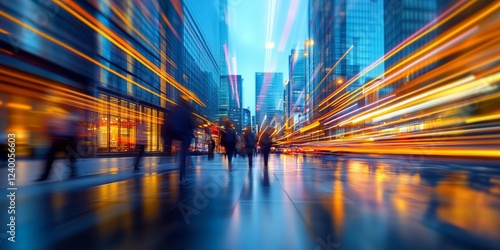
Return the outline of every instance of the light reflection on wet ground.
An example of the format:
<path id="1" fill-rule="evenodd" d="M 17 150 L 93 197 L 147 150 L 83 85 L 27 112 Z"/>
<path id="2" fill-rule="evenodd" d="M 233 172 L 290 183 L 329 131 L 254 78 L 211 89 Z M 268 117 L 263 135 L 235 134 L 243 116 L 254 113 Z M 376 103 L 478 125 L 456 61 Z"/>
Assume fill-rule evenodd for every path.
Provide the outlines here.
<path id="1" fill-rule="evenodd" d="M 271 158 L 269 170 L 262 169 L 259 157 L 253 169 L 248 169 L 246 159 L 236 158 L 234 170 L 229 172 L 225 160 L 219 156 L 210 161 L 203 157 L 194 158 L 194 166 L 188 170 L 189 186 L 177 185 L 178 172 L 149 172 L 126 180 L 74 189 L 66 189 L 60 184 L 60 190 L 47 193 L 19 192 L 18 209 L 17 243 L 11 249 L 29 249 L 33 242 L 37 243 L 36 249 L 156 249 L 160 248 L 177 249 L 402 249 L 436 249 L 440 248 L 463 249 L 494 248 L 500 245 L 500 169 L 495 168 L 495 163 L 456 161 L 449 159 L 421 161 L 413 165 L 400 158 L 348 156 L 308 157 L 289 155 L 276 155 Z M 24 188 L 48 189 L 54 183 L 48 183 Z M 8 207 L 3 200 L 2 206 Z"/>

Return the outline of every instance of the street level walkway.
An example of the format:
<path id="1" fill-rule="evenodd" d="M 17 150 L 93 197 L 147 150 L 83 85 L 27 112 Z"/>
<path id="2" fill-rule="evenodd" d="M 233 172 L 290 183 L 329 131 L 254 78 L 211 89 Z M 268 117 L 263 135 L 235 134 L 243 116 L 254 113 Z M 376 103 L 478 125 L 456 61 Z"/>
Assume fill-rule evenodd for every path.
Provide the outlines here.
<path id="1" fill-rule="evenodd" d="M 262 157 L 256 156 L 254 168 L 248 168 L 246 158 L 235 158 L 231 171 L 222 155 L 210 160 L 205 156 L 192 157 L 194 165 L 187 171 L 188 185 L 179 185 L 174 156 L 159 164 L 159 158 L 149 157 L 140 173 L 132 171 L 130 159 L 92 159 L 80 162 L 83 177 L 72 180 L 65 179 L 42 183 L 29 182 L 30 176 L 19 186 L 16 201 L 16 244 L 8 241 L 3 229 L 0 233 L 0 249 L 414 249 L 500 249 L 500 172 L 495 163 L 475 161 L 458 161 L 432 158 L 416 161 L 408 161 L 397 157 L 357 155 L 333 156 L 271 155 L 269 169 L 262 168 Z M 7 224 L 7 214 L 3 213 L 0 217 L 2 225 Z M 8 208 L 8 200 L 1 199 L 0 208 Z M 20 175 L 28 173 L 19 167 Z M 115 179 L 110 177 L 122 175 Z"/>

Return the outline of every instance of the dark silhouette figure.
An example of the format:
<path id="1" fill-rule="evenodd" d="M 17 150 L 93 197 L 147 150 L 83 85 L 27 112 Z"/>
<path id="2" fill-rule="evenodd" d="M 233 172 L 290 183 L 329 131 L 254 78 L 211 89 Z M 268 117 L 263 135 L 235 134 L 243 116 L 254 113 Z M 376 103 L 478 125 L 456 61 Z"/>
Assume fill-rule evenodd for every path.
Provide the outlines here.
<path id="1" fill-rule="evenodd" d="M 209 159 L 213 159 L 214 157 L 214 151 L 216 147 L 216 145 L 214 140 L 211 136 L 210 139 L 208 141 L 208 157 Z"/>
<path id="2" fill-rule="evenodd" d="M 53 113 L 54 116 L 49 118 L 48 128 L 51 139 L 51 145 L 47 153 L 44 171 L 37 181 L 44 181 L 48 179 L 54 162 L 56 158 L 57 153 L 62 152 L 66 153 L 66 157 L 69 161 L 70 177 L 76 177 L 76 169 L 75 167 L 77 159 L 79 156 L 77 152 L 77 141 L 79 129 L 79 120 L 77 114 L 69 114 L 62 112 L 60 113 Z"/>
<path id="3" fill-rule="evenodd" d="M 244 140 L 237 132 L 236 137 L 236 146 L 234 158 L 235 157 L 242 156 L 240 157 L 244 158 L 246 154 L 244 146 Z"/>
<path id="4" fill-rule="evenodd" d="M 137 152 L 137 156 L 134 165 L 134 170 L 139 170 L 140 163 L 145 151 L 145 147 L 147 143 L 147 136 L 146 131 L 147 133 L 147 127 L 145 122 L 141 120 L 138 124 L 137 127 L 136 148 Z"/>
<path id="5" fill-rule="evenodd" d="M 235 131 L 232 127 L 232 123 L 230 121 L 226 121 L 225 128 L 225 129 L 222 133 L 222 141 L 223 145 L 225 148 L 228 160 L 229 166 L 229 168 L 232 168 L 232 159 L 235 153 L 236 144 L 237 144 L 236 132 Z"/>
<path id="6" fill-rule="evenodd" d="M 262 132 L 262 133 L 259 139 L 259 143 L 263 157 L 264 161 L 264 167 L 266 168 L 268 167 L 268 163 L 269 155 L 271 149 L 272 143 L 272 128 L 268 127 Z"/>
<path id="7" fill-rule="evenodd" d="M 167 117 L 165 122 L 166 126 L 165 133 L 166 138 L 165 139 L 167 146 L 171 148 L 172 140 L 177 140 L 181 142 L 180 159 L 179 168 L 180 174 L 179 176 L 180 184 L 186 184 L 187 182 L 185 175 L 189 147 L 191 142 L 194 137 L 195 122 L 192 113 L 192 109 L 187 97 L 183 96 L 181 99 L 179 106 L 178 106 L 173 109 L 171 114 Z"/>
<path id="8" fill-rule="evenodd" d="M 253 165 L 253 157 L 256 145 L 256 141 L 257 141 L 255 134 L 252 131 L 250 126 L 248 126 L 245 130 L 243 134 L 244 144 L 245 150 L 248 157 L 248 161 L 250 169 Z"/>

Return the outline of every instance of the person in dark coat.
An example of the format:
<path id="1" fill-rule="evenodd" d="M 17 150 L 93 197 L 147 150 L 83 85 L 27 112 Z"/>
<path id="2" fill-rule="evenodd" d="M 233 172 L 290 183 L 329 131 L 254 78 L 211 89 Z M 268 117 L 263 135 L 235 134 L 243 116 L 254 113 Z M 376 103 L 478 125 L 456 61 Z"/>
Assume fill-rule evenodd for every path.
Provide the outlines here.
<path id="1" fill-rule="evenodd" d="M 229 168 L 232 168 L 232 159 L 235 153 L 236 144 L 237 142 L 236 133 L 232 126 L 232 123 L 228 120 L 225 125 L 225 129 L 222 134 L 222 141 L 223 141 L 227 156 L 229 165 Z"/>
<path id="2" fill-rule="evenodd" d="M 145 151 L 145 149 L 147 142 L 147 128 L 146 123 L 142 118 L 139 123 L 137 125 L 137 131 L 136 142 L 137 156 L 134 163 L 134 170 L 139 170 L 139 167 Z"/>
<path id="3" fill-rule="evenodd" d="M 175 107 L 166 122 L 169 131 L 168 133 L 172 139 L 177 140 L 181 142 L 180 158 L 179 169 L 180 173 L 179 178 L 181 186 L 182 185 L 187 183 L 185 176 L 187 161 L 189 147 L 194 136 L 193 132 L 196 127 L 194 117 L 192 114 L 192 108 L 189 102 L 188 97 L 184 96 L 181 99 L 179 106 Z"/>
<path id="4" fill-rule="evenodd" d="M 255 134 L 252 131 L 250 126 L 248 126 L 245 130 L 243 134 L 244 144 L 246 153 L 248 157 L 249 167 L 251 168 L 253 165 L 253 157 L 256 145 L 256 141 L 257 141 Z"/>
<path id="5" fill-rule="evenodd" d="M 259 143 L 263 157 L 264 161 L 264 167 L 267 168 L 268 166 L 269 152 L 270 154 L 272 143 L 272 137 L 273 129 L 270 127 L 266 127 L 262 133 L 259 139 Z"/>
<path id="6" fill-rule="evenodd" d="M 211 136 L 210 138 L 207 142 L 208 146 L 208 157 L 209 159 L 213 159 L 214 157 L 214 151 L 216 147 L 214 139 Z"/>
<path id="7" fill-rule="evenodd" d="M 48 131 L 51 138 L 51 145 L 46 156 L 46 160 L 43 173 L 41 175 L 36 181 L 44 181 L 48 179 L 54 162 L 56 158 L 57 153 L 62 152 L 66 153 L 66 157 L 69 161 L 70 177 L 76 177 L 76 170 L 75 166 L 77 160 L 80 156 L 77 152 L 78 134 L 80 130 L 79 127 L 80 117 L 75 113 L 67 113 L 67 111 L 62 110 L 62 111 L 53 113 L 51 118 L 50 116 L 48 120 Z"/>

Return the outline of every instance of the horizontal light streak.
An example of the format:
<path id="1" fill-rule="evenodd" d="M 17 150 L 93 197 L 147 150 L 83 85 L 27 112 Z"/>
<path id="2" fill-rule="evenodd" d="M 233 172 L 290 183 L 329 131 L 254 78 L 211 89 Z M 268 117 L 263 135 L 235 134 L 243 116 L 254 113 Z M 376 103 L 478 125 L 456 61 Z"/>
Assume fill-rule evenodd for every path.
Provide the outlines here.
<path id="1" fill-rule="evenodd" d="M 468 82 L 474 80 L 474 76 L 469 76 L 455 82 L 442 87 L 437 88 L 435 89 L 411 98 L 409 98 L 405 100 L 388 107 L 373 112 L 358 118 L 352 120 L 352 123 L 356 123 L 363 120 L 366 120 L 367 118 L 375 116 L 399 107 L 412 102 L 423 98 L 431 95 L 437 93 L 456 87 Z"/>
<path id="2" fill-rule="evenodd" d="M 318 84 L 313 91 L 312 94 L 314 94 L 318 88 L 326 79 L 333 71 L 338 65 L 348 54 L 354 47 L 354 45 L 351 45 L 349 49 L 343 54 L 331 68 L 328 72 Z M 323 103 L 324 102 L 319 102 L 321 103 L 317 106 L 321 106 Z"/>
<path id="3" fill-rule="evenodd" d="M 467 86 L 461 86 L 460 89 L 453 89 L 458 93 L 438 94 L 440 96 L 430 97 L 431 100 L 426 102 L 414 105 L 410 107 L 398 110 L 385 115 L 383 115 L 373 119 L 374 122 L 378 122 L 398 116 L 405 114 L 407 114 L 428 108 L 439 105 L 452 102 L 452 101 L 456 101 L 460 99 L 469 97 L 478 93 L 479 90 L 485 90 L 483 89 L 478 89 L 485 86 L 477 86 L 477 83 L 481 83 L 476 81 L 474 85 L 470 84 Z M 493 90 L 491 88 L 487 90 Z"/>
<path id="4" fill-rule="evenodd" d="M 159 94 L 155 91 L 149 89 L 127 77 L 108 67 L 83 53 L 64 43 L 31 26 L 26 24 L 19 20 L 0 10 L 0 14 L 13 22 L 18 24 L 22 26 L 52 42 L 62 47 L 83 58 L 102 68 L 128 82 L 133 84 L 138 87 L 156 96 L 160 97 L 160 98 L 174 104 L 176 103 L 167 98 Z"/>
<path id="5" fill-rule="evenodd" d="M 358 104 L 356 103 L 338 112 L 331 116 L 331 118 L 332 118 L 337 115 L 340 115 L 344 113 L 357 106 Z M 324 125 L 327 125 L 336 120 L 340 119 L 345 116 L 350 114 L 356 111 L 356 110 L 353 111 L 348 113 L 334 119 L 324 123 Z M 324 120 L 326 121 L 329 119 Z"/>
<path id="6" fill-rule="evenodd" d="M 327 106 L 325 106 L 318 111 L 320 112 L 326 109 L 326 108 L 333 107 L 337 104 L 341 102 L 348 97 L 351 92 L 348 91 L 343 94 L 333 102 Z"/>
<path id="7" fill-rule="evenodd" d="M 493 115 L 488 115 L 478 116 L 467 119 L 466 120 L 465 122 L 468 123 L 474 123 L 487 121 L 494 120 L 499 120 L 500 118 L 500 114 L 491 114 Z"/>
<path id="8" fill-rule="evenodd" d="M 30 110 L 33 108 L 29 105 L 28 105 L 17 103 L 8 102 L 7 104 L 6 102 L 6 107 L 11 108 L 25 110 Z"/>
<path id="9" fill-rule="evenodd" d="M 56 4 L 81 21 L 89 27 L 104 37 L 116 46 L 139 62 L 158 76 L 167 82 L 182 93 L 188 96 L 197 103 L 202 106 L 206 106 L 195 94 L 188 90 L 174 79 L 174 78 L 163 71 L 146 58 L 139 52 L 97 20 L 91 15 L 75 3 L 71 1 L 65 1 L 66 5 L 58 0 L 53 0 Z"/>
<path id="10" fill-rule="evenodd" d="M 368 146 L 362 147 L 354 147 L 344 145 L 340 147 L 317 146 L 319 147 L 309 146 L 301 146 L 305 150 L 313 149 L 314 150 L 322 150 L 347 152 L 367 154 L 378 154 L 401 155 L 408 155 L 447 156 L 470 157 L 500 158 L 500 149 L 490 149 L 484 148 L 480 149 L 465 147 L 439 148 L 434 148 L 430 150 L 423 145 L 420 147 L 405 147 L 405 145 L 388 147 L 381 146 L 373 147 Z"/>
<path id="11" fill-rule="evenodd" d="M 381 102 L 383 102 L 395 96 L 395 94 L 388 96 L 381 99 L 377 101 L 367 105 L 355 110 L 343 115 L 332 120 L 324 124 L 327 125 L 340 119 L 346 116 L 362 110 L 372 106 Z"/>
<path id="12" fill-rule="evenodd" d="M 372 69 L 376 67 L 380 64 L 400 51 L 437 28 L 458 14 L 463 11 L 468 7 L 473 4 L 473 1 L 466 2 L 467 1 L 461 1 L 452 7 L 445 13 L 429 23 L 428 25 L 434 23 L 437 19 L 442 18 L 442 20 L 427 29 L 421 29 L 413 34 L 418 34 L 413 38 L 405 43 L 401 43 L 391 52 L 387 53 L 373 64 L 349 80 L 342 86 L 333 93 L 323 100 L 319 105 L 322 105 L 339 93 Z M 458 6 L 464 2 L 465 2 L 465 5 L 458 9 L 448 16 L 444 17 L 449 12 Z M 398 67 L 397 65 L 392 68 L 387 70 L 384 74 L 387 74 Z M 382 74 L 374 79 L 378 79 L 384 76 Z M 371 84 L 374 80 L 364 84 Z M 423 50 L 431 49 L 429 48 L 424 48 Z M 421 35 L 417 33 L 422 32 Z M 402 63 L 398 64 L 401 65 Z"/>
<path id="13" fill-rule="evenodd" d="M 446 49 L 450 47 L 469 36 L 476 31 L 477 31 L 477 27 L 475 28 L 470 30 L 448 42 L 440 47 L 412 62 L 403 68 L 398 71 L 398 72 L 393 74 L 389 77 L 377 83 L 370 86 L 370 87 L 363 91 L 363 93 L 367 92 L 373 89 L 387 81 L 391 80 L 393 78 L 406 72 L 417 64 L 432 57 Z"/>
<path id="14" fill-rule="evenodd" d="M 315 121 L 314 123 L 308 125 L 303 127 L 303 128 L 300 129 L 301 134 L 302 133 L 306 131 L 310 130 L 319 126 L 320 124 L 320 122 L 319 121 Z"/>

